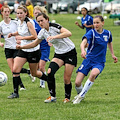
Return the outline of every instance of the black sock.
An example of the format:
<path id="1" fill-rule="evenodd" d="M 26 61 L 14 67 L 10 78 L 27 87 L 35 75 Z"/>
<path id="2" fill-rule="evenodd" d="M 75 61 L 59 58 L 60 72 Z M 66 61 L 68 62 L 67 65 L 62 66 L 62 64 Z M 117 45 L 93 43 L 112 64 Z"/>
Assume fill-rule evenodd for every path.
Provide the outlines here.
<path id="1" fill-rule="evenodd" d="M 50 75 L 49 73 L 48 75 L 48 81 L 47 82 L 49 90 L 50 95 L 54 97 L 56 96 L 56 93 L 55 88 L 56 90 L 55 81 L 55 77 Z"/>
<path id="2" fill-rule="evenodd" d="M 19 84 L 21 88 L 25 88 L 21 80 L 21 78 L 19 78 Z"/>
<path id="3" fill-rule="evenodd" d="M 71 95 L 72 85 L 71 83 L 69 84 L 65 84 L 65 98 L 66 98 L 70 99 Z"/>
<path id="4" fill-rule="evenodd" d="M 30 74 L 30 70 L 23 68 L 22 68 L 20 72 L 21 73 L 25 73 Z"/>
<path id="5" fill-rule="evenodd" d="M 45 81 L 49 80 L 48 79 L 48 76 L 42 72 L 42 76 L 39 78 Z"/>
<path id="6" fill-rule="evenodd" d="M 20 76 L 16 77 L 13 77 L 13 83 L 14 93 L 17 93 L 18 95 L 18 91 L 20 80 Z"/>

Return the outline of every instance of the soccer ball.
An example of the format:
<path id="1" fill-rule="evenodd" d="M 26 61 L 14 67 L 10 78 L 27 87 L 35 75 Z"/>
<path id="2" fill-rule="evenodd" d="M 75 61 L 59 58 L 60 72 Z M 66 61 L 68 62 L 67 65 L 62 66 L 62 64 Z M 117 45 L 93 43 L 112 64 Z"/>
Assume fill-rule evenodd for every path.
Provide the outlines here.
<path id="1" fill-rule="evenodd" d="M 0 71 L 0 86 L 4 86 L 6 84 L 7 80 L 8 79 L 6 74 L 4 72 Z"/>

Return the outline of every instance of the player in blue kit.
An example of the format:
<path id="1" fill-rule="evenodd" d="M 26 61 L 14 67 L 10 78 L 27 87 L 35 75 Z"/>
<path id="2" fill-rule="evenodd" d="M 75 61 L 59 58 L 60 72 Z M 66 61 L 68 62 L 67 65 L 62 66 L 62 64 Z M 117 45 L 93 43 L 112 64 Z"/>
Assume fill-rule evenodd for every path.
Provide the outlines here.
<path id="1" fill-rule="evenodd" d="M 45 39 L 41 41 L 43 42 L 40 43 L 41 57 L 39 63 L 39 70 L 45 73 L 46 75 L 46 71 L 45 68 L 46 62 L 51 61 L 49 60 L 50 50 L 50 46 L 49 46 L 47 41 Z M 47 14 L 47 9 L 46 11 L 45 7 L 35 6 L 34 8 L 34 12 L 33 12 L 35 17 L 37 17 L 38 14 L 42 12 L 46 14 Z M 33 20 L 35 24 L 35 29 L 37 33 L 38 36 L 39 31 L 40 33 L 41 28 L 37 22 L 36 20 L 37 19 Z M 41 88 L 45 88 L 45 81 L 41 79 L 40 80 L 40 86 Z"/>
<path id="2" fill-rule="evenodd" d="M 91 30 L 84 35 L 82 39 L 83 40 L 80 46 L 81 48 L 81 57 L 84 58 L 84 59 L 80 67 L 78 68 L 77 73 L 76 81 L 75 82 L 76 88 L 78 95 L 74 97 L 73 104 L 77 104 L 79 103 L 84 99 L 85 95 L 91 87 L 93 85 L 94 81 L 99 74 L 101 73 L 104 68 L 106 60 L 106 56 L 107 46 L 107 44 L 109 48 L 113 59 L 114 59 L 114 63 L 117 63 L 118 59 L 117 58 L 114 54 L 112 43 L 112 35 L 110 31 L 103 29 L 104 21 L 103 17 L 101 16 L 95 16 L 93 20 L 94 29 Z M 82 86 L 82 82 L 85 76 L 87 76 L 90 70 L 91 70 L 90 76 L 89 77 L 84 86 L 83 88 Z M 86 51 L 84 49 L 88 41 L 89 44 L 88 49 L 86 55 Z"/>
<path id="3" fill-rule="evenodd" d="M 77 20 L 75 23 L 76 25 L 83 29 L 86 28 L 86 33 L 93 28 L 93 17 L 88 14 L 88 12 L 87 8 L 83 7 L 81 10 L 81 12 L 83 16 L 81 19 L 81 26 L 78 22 Z"/>
<path id="4" fill-rule="evenodd" d="M 81 26 L 77 20 L 75 23 L 76 25 L 83 29 L 86 28 L 86 34 L 89 30 L 93 29 L 93 17 L 88 14 L 88 12 L 87 8 L 83 7 L 81 10 L 81 12 L 83 16 L 81 19 Z M 85 46 L 86 52 L 87 50 L 88 44 L 86 44 L 86 48 Z"/>

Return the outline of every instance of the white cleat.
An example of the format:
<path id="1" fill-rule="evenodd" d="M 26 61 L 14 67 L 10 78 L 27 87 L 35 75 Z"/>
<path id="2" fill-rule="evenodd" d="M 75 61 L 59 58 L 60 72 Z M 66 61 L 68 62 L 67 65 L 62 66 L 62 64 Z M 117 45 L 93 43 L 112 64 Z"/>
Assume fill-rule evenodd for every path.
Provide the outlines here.
<path id="1" fill-rule="evenodd" d="M 46 103 L 56 102 L 56 97 L 51 96 L 49 97 L 45 100 L 43 101 Z"/>
<path id="2" fill-rule="evenodd" d="M 72 101 L 73 102 L 77 99 L 78 95 L 76 95 Z"/>
<path id="3" fill-rule="evenodd" d="M 20 88 L 20 91 L 22 91 L 26 90 L 26 88 L 22 88 L 24 87 Z"/>
<path id="4" fill-rule="evenodd" d="M 85 97 L 78 96 L 74 102 L 72 103 L 75 104 L 79 104 L 84 98 Z"/>
<path id="5" fill-rule="evenodd" d="M 30 74 L 29 75 L 30 79 L 31 77 L 32 82 L 35 82 L 36 78 L 34 77 Z"/>

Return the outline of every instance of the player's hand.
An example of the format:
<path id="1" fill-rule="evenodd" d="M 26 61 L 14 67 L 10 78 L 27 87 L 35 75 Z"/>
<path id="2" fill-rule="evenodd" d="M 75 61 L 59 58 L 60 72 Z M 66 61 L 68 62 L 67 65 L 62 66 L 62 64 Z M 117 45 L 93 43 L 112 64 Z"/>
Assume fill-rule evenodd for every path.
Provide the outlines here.
<path id="1" fill-rule="evenodd" d="M 4 47 L 4 43 L 1 43 L 0 41 L 0 47 Z"/>
<path id="2" fill-rule="evenodd" d="M 16 45 L 16 49 L 22 49 L 20 45 Z"/>
<path id="3" fill-rule="evenodd" d="M 17 44 L 21 44 L 21 40 L 17 40 L 16 42 Z"/>
<path id="4" fill-rule="evenodd" d="M 48 42 L 48 44 L 51 48 L 52 44 L 52 43 Z"/>
<path id="5" fill-rule="evenodd" d="M 114 63 L 117 63 L 118 62 L 118 58 L 114 55 L 111 57 L 114 59 Z"/>
<path id="6" fill-rule="evenodd" d="M 9 33 L 8 36 L 8 38 L 12 37 L 12 33 Z"/>
<path id="7" fill-rule="evenodd" d="M 81 57 L 85 59 L 86 59 L 86 51 L 85 50 L 81 52 Z"/>
<path id="8" fill-rule="evenodd" d="M 23 38 L 23 37 L 18 35 L 18 36 L 15 37 L 17 41 L 18 40 L 22 40 Z"/>
<path id="9" fill-rule="evenodd" d="M 78 27 L 79 24 L 77 20 L 75 23 Z"/>
<path id="10" fill-rule="evenodd" d="M 54 39 L 56 38 L 54 36 L 50 36 L 47 38 L 47 42 L 49 42 Z"/>

